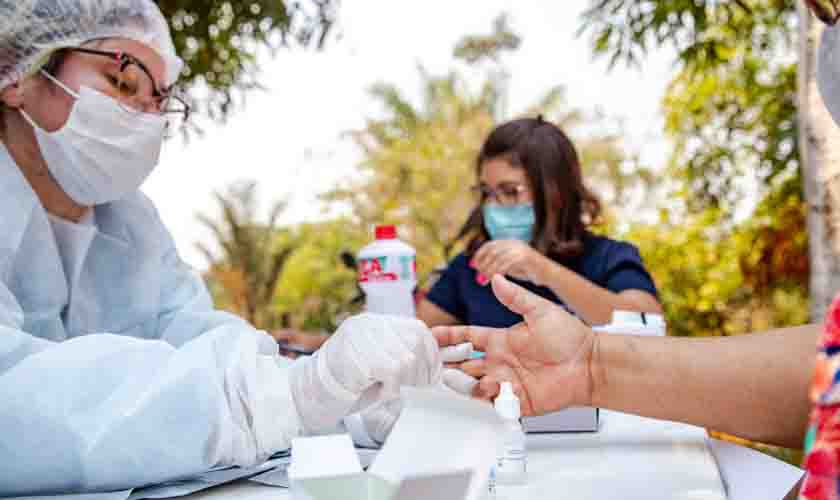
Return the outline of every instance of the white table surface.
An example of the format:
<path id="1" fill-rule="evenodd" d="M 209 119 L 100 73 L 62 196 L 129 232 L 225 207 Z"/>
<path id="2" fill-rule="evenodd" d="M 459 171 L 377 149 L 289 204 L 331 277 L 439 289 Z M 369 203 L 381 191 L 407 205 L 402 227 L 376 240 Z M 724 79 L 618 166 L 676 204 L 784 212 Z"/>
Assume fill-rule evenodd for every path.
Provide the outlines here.
<path id="1" fill-rule="evenodd" d="M 608 411 L 601 411 L 601 428 L 598 433 L 529 435 L 528 444 L 528 461 L 529 477 L 527 485 L 515 487 L 498 486 L 496 499 L 501 500 L 593 500 L 597 499 L 648 500 L 664 499 L 685 500 L 725 500 L 726 496 L 717 466 L 707 446 L 705 430 L 696 427 L 644 418 Z M 241 482 L 223 486 L 191 495 L 188 500 L 213 500 L 222 498 L 246 500 L 285 500 L 289 498 L 288 490 Z"/>

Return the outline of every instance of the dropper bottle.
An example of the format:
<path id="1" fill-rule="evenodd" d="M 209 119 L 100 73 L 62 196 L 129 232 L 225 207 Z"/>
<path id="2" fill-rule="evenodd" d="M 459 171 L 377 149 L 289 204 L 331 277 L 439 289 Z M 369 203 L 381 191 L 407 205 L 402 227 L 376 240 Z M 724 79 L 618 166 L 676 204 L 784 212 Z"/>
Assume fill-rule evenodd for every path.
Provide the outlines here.
<path id="1" fill-rule="evenodd" d="M 521 415 L 520 402 L 514 392 L 510 382 L 502 382 L 500 393 L 494 403 L 495 409 L 504 422 L 504 432 L 501 447 L 497 453 L 497 458 L 494 476 L 496 484 L 503 485 L 518 485 L 525 484 L 527 480 L 527 465 L 526 438 L 520 420 Z"/>

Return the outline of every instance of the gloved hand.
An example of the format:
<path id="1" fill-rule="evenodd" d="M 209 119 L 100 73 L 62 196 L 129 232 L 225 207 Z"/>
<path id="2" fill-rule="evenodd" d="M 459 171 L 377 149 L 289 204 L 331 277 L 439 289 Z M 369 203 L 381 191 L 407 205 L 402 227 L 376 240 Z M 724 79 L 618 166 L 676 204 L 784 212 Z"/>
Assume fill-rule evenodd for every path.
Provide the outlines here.
<path id="1" fill-rule="evenodd" d="M 296 361 L 290 373 L 291 391 L 305 432 L 315 434 L 334 430 L 341 419 L 350 413 L 361 412 L 368 415 L 365 425 L 374 438 L 384 440 L 400 412 L 399 389 L 401 385 L 425 386 L 441 384 L 442 363 L 439 348 L 429 329 L 420 321 L 407 318 L 369 314 L 349 318 L 314 356 Z"/>
<path id="2" fill-rule="evenodd" d="M 362 412 L 360 416 L 364 429 L 367 435 L 373 442 L 372 444 L 380 445 L 384 443 L 400 415 L 403 407 L 402 401 L 400 397 L 394 397 L 379 402 Z"/>
<path id="3" fill-rule="evenodd" d="M 390 433 L 402 410 L 402 402 L 398 394 L 390 398 L 379 401 L 361 413 L 360 417 L 366 433 L 376 444 L 382 444 Z M 441 390 L 454 392 L 465 396 L 471 396 L 474 387 L 478 384 L 478 380 L 458 369 L 450 368 L 443 368 L 440 382 L 436 384 L 434 380 L 429 380 L 429 385 L 437 385 Z M 449 346 L 440 350 L 443 363 L 461 363 L 470 359 L 474 350 L 472 343 L 465 343 L 454 346 Z M 418 384 L 416 380 L 402 379 L 401 385 L 415 386 L 424 384 Z"/>

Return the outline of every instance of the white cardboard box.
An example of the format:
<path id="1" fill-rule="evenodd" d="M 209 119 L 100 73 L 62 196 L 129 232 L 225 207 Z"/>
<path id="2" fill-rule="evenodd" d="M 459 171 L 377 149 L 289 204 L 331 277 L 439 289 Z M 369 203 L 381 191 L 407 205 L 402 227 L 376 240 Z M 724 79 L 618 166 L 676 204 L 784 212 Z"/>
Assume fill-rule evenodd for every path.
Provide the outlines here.
<path id="1" fill-rule="evenodd" d="M 503 428 L 502 423 L 491 405 L 437 390 L 403 388 L 404 409 L 386 443 L 368 470 L 363 471 L 349 435 L 339 435 L 294 439 L 292 446 L 292 462 L 288 472 L 293 500 L 480 500 L 486 492 L 489 472 L 495 458 Z"/>
<path id="2" fill-rule="evenodd" d="M 599 424 L 599 412 L 597 408 L 581 407 L 573 407 L 560 411 L 536 417 L 524 417 L 522 420 L 523 427 L 526 433 L 549 433 L 572 432 L 597 432 Z"/>

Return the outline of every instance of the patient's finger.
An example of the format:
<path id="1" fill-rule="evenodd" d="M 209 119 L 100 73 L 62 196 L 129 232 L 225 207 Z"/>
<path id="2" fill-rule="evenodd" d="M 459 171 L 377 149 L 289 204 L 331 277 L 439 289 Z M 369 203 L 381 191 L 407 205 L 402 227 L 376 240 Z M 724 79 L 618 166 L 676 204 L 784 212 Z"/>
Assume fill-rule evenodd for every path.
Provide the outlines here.
<path id="1" fill-rule="evenodd" d="M 468 326 L 445 326 L 432 329 L 433 334 L 438 342 L 439 346 L 444 347 L 462 344 L 468 342 L 473 344 L 473 348 L 481 351 L 485 351 L 491 335 L 502 330 L 484 327 Z"/>
<path id="2" fill-rule="evenodd" d="M 475 378 L 481 378 L 487 374 L 487 362 L 483 359 L 475 359 L 477 360 L 472 360 L 462 363 L 458 368 L 462 371 L 471 376 Z"/>
<path id="3" fill-rule="evenodd" d="M 476 398 L 491 401 L 497 397 L 500 391 L 500 385 L 491 375 L 480 379 L 478 383 L 474 388 L 472 394 Z"/>
<path id="4" fill-rule="evenodd" d="M 463 361 L 462 362 L 444 363 L 444 368 L 449 369 L 461 370 L 461 364 L 462 366 Z"/>

